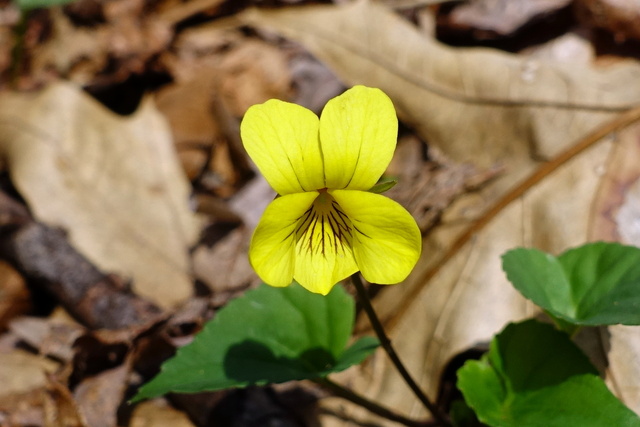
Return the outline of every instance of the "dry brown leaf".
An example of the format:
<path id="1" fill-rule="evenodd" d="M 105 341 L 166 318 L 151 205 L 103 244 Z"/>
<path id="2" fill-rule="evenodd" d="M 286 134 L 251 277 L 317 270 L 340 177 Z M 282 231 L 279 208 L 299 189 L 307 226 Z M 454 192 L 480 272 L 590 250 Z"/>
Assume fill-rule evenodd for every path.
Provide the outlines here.
<path id="1" fill-rule="evenodd" d="M 37 356 L 22 350 L 14 350 L 10 353 L 0 354 L 0 383 L 3 385 L 0 391 L 0 397 L 25 393 L 35 389 L 42 388 L 47 384 L 47 375 L 52 373 L 58 368 L 59 364 L 45 357 Z"/>
<path id="2" fill-rule="evenodd" d="M 133 278 L 134 291 L 164 307 L 172 306 L 188 298 L 192 293 L 188 249 L 199 233 L 199 224 L 188 208 L 189 186 L 178 164 L 167 125 L 150 100 L 145 101 L 133 116 L 125 118 L 111 113 L 74 86 L 62 83 L 51 86 L 41 93 L 27 94 L 3 93 L 0 105 L 0 147 L 8 162 L 13 183 L 25 199 L 37 219 L 68 231 L 71 243 L 102 270 Z"/>
<path id="3" fill-rule="evenodd" d="M 640 143 L 640 108 L 616 119 L 616 126 L 605 126 L 597 136 L 587 136 L 581 145 L 584 150 L 559 157 L 546 168 L 542 168 L 518 193 L 490 215 L 462 243 L 439 269 L 419 267 L 404 285 L 420 284 L 420 291 L 394 317 L 390 331 L 396 348 L 409 368 L 420 380 L 431 396 L 435 395 L 442 370 L 454 356 L 473 347 L 487 343 L 506 323 L 537 314 L 535 307 L 520 296 L 506 280 L 500 268 L 500 255 L 516 246 L 535 247 L 555 254 L 593 239 L 616 240 L 640 246 L 638 219 L 640 211 Z M 605 352 L 606 379 L 613 391 L 633 410 L 640 412 L 640 327 L 613 326 L 605 330 L 591 334 L 585 347 Z M 417 418 L 426 415 L 420 403 L 413 399 L 383 353 L 377 353 L 350 383 L 369 397 Z M 350 424 L 332 418 L 327 421 L 327 426 L 345 426 Z M 387 293 L 382 292 L 379 302 L 384 303 Z M 614 138 L 610 133 L 619 130 Z"/>
<path id="4" fill-rule="evenodd" d="M 489 49 L 459 49 L 447 47 L 424 35 L 410 24 L 381 5 L 360 0 L 344 6 L 312 6 L 278 10 L 249 9 L 238 17 L 243 23 L 270 28 L 302 44 L 327 64 L 348 84 L 363 84 L 381 88 L 391 97 L 402 119 L 415 128 L 426 141 L 437 146 L 451 158 L 486 167 L 501 161 L 514 165 L 530 162 L 531 156 L 545 160 L 612 115 L 612 111 L 624 111 L 640 100 L 640 87 L 637 82 L 640 65 L 630 61 L 606 70 L 547 63 Z M 522 177 L 528 170 L 520 171 Z"/>
<path id="5" fill-rule="evenodd" d="M 214 94 L 213 86 L 215 77 L 214 73 L 200 73 L 184 83 L 179 83 L 166 86 L 156 93 L 156 101 L 158 108 L 168 120 L 182 165 L 189 179 L 193 180 L 201 174 L 206 166 L 214 141 L 223 137 L 220 127 L 211 113 L 211 105 Z"/>
<path id="6" fill-rule="evenodd" d="M 130 423 L 130 427 L 194 427 L 194 425 L 185 414 L 167 405 L 166 401 L 157 399 L 143 402 L 137 405 L 133 413 Z"/>
<path id="7" fill-rule="evenodd" d="M 32 347 L 37 350 L 39 355 L 51 357 L 69 364 L 74 356 L 74 352 L 72 348 L 75 340 L 85 332 L 84 328 L 78 324 L 34 317 L 23 317 L 15 320 L 11 323 L 10 328 L 13 334 Z"/>
<path id="8" fill-rule="evenodd" d="M 79 84 L 104 84 L 124 81 L 132 74 L 139 74 L 145 71 L 146 63 L 151 57 L 166 48 L 173 35 L 173 31 L 168 22 L 158 19 L 148 19 L 144 12 L 148 4 L 141 0 L 116 0 L 103 3 L 94 3 L 94 15 L 83 19 L 94 19 L 93 25 L 75 25 L 71 16 L 67 16 L 61 8 L 49 8 L 50 21 L 45 24 L 48 28 L 41 36 L 42 40 L 36 40 L 31 47 L 29 69 L 30 76 L 24 76 L 22 84 L 26 86 L 38 86 L 63 76 Z"/>
<path id="9" fill-rule="evenodd" d="M 246 22 L 271 28 L 299 42 L 324 61 L 346 82 L 380 87 L 391 96 L 402 117 L 428 141 L 458 161 L 467 161 L 483 168 L 502 162 L 507 172 L 482 192 L 460 198 L 443 216 L 441 225 L 425 238 L 423 256 L 416 269 L 404 284 L 382 290 L 376 305 L 388 322 L 397 350 L 433 397 L 442 369 L 455 354 L 488 340 L 508 322 L 530 316 L 536 312 L 506 281 L 500 267 L 500 254 L 516 246 L 530 246 L 557 253 L 593 238 L 595 197 L 607 170 L 616 171 L 621 165 L 610 157 L 618 142 L 607 136 L 615 127 L 605 127 L 597 137 L 585 138 L 587 134 L 640 101 L 639 64 L 630 60 L 602 71 L 576 64 L 550 63 L 485 49 L 450 49 L 419 33 L 410 25 L 380 5 L 360 1 L 343 7 L 323 6 L 277 11 L 251 10 L 241 17 Z M 404 413 L 415 416 L 426 415 L 383 356 L 377 353 L 365 368 L 358 368 L 352 383 L 357 390 Z M 633 410 L 640 411 L 639 387 L 629 379 L 639 377 L 637 340 L 628 329 L 611 328 L 611 340 L 609 380 L 615 390 Z M 636 111 L 621 117 L 618 129 L 638 119 Z M 349 425 L 344 421 L 332 419 L 326 425 Z M 636 200 L 631 190 L 624 193 L 627 200 Z"/>
<path id="10" fill-rule="evenodd" d="M 32 305 L 29 290 L 23 278 L 12 266 L 2 260 L 0 263 L 0 331 L 4 330 L 12 319 L 29 311 Z"/>
<path id="11" fill-rule="evenodd" d="M 117 412 L 118 408 L 122 402 L 127 385 L 127 381 L 128 377 L 131 372 L 131 363 L 128 361 L 117 367 L 107 370 L 96 375 L 85 379 L 77 385 L 73 393 L 76 401 L 81 412 L 91 427 L 108 427 L 117 426 Z"/>

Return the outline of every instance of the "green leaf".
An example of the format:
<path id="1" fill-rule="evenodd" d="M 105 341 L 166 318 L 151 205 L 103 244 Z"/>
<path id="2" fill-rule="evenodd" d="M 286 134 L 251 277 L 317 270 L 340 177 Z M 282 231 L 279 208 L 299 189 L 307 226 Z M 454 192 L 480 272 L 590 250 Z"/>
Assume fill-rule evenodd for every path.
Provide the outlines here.
<path id="1" fill-rule="evenodd" d="M 556 330 L 550 325 L 530 320 L 521 323 L 508 325 L 491 343 L 489 352 L 479 361 L 468 361 L 458 372 L 458 386 L 468 404 L 476 413 L 480 421 L 495 427 L 600 427 L 605 426 L 628 427 L 640 426 L 640 418 L 623 404 L 611 393 L 581 350 L 562 332 Z"/>
<path id="2" fill-rule="evenodd" d="M 503 269 L 514 286 L 526 297 L 556 317 L 579 325 L 610 325 L 615 324 L 640 325 L 640 249 L 615 243 L 597 242 L 570 250 L 557 257 L 537 250 L 520 248 L 512 250 L 503 255 Z"/>
<path id="3" fill-rule="evenodd" d="M 16 4 L 21 10 L 26 11 L 38 8 L 47 8 L 58 5 L 65 5 L 76 0 L 16 0 Z"/>
<path id="4" fill-rule="evenodd" d="M 157 396 L 170 392 L 190 393 L 289 381 L 323 377 L 333 372 L 338 372 L 362 361 L 379 345 L 377 340 L 367 337 L 361 339 L 345 350 L 353 329 L 354 317 L 354 300 L 338 285 L 326 296 L 311 293 L 297 284 L 284 288 L 276 288 L 265 285 L 247 292 L 243 296 L 231 301 L 209 322 L 190 344 L 178 350 L 176 356 L 163 364 L 160 373 L 138 391 L 134 401 Z"/>

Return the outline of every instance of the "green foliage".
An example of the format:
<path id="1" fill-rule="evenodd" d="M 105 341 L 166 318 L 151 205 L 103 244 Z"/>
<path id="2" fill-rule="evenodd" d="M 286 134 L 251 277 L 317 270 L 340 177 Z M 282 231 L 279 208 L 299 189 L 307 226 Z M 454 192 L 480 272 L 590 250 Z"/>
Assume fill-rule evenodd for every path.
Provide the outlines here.
<path id="1" fill-rule="evenodd" d="M 482 424 L 478 419 L 474 411 L 468 406 L 464 400 L 460 399 L 452 402 L 449 415 L 452 423 L 454 427 L 486 427 L 486 424 Z"/>
<path id="2" fill-rule="evenodd" d="M 524 322 L 507 326 L 491 343 L 490 350 L 480 361 L 468 361 L 458 372 L 458 386 L 467 402 L 482 422 L 495 427 L 599 427 L 603 426 L 630 427 L 640 426 L 640 418 L 622 404 L 608 389 L 586 357 L 571 341 L 565 333 L 555 330 L 552 326 L 529 320 Z"/>
<path id="3" fill-rule="evenodd" d="M 503 268 L 508 278 L 523 295 L 553 315 L 568 322 L 581 325 L 610 325 L 615 324 L 640 325 L 640 248 L 611 243 L 598 242 L 567 251 L 558 257 L 533 249 L 518 248 L 510 251 L 503 255 Z"/>
<path id="4" fill-rule="evenodd" d="M 64 5 L 72 2 L 75 0 L 15 0 L 16 4 L 22 11 L 26 11 L 38 8 L 47 8 L 59 5 Z"/>
<path id="5" fill-rule="evenodd" d="M 203 329 L 190 344 L 178 350 L 177 355 L 163 365 L 159 374 L 139 390 L 133 401 L 157 396 L 170 392 L 188 393 L 263 384 L 324 377 L 331 373 L 343 370 L 364 360 L 379 344 L 375 338 L 364 337 L 345 350 L 353 328 L 354 318 L 354 302 L 341 286 L 335 286 L 328 296 L 323 296 L 309 292 L 295 284 L 285 288 L 276 288 L 265 285 L 247 292 L 241 297 L 229 302 Z"/>

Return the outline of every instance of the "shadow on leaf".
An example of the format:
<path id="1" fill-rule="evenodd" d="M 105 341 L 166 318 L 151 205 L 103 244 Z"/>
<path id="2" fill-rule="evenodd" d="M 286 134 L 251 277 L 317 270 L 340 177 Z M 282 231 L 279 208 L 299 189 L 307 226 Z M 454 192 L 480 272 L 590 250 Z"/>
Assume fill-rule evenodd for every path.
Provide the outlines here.
<path id="1" fill-rule="evenodd" d="M 238 381 L 253 384 L 278 383 L 293 380 L 325 376 L 336 363 L 335 357 L 325 349 L 318 347 L 306 350 L 296 358 L 276 356 L 268 345 L 252 340 L 246 340 L 230 347 L 224 357 L 224 370 L 227 377 Z"/>

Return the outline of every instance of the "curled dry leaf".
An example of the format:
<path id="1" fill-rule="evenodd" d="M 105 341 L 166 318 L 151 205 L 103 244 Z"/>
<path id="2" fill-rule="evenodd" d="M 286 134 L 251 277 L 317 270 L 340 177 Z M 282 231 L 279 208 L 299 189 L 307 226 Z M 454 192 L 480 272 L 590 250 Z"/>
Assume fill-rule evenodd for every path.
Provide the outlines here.
<path id="1" fill-rule="evenodd" d="M 242 16 L 246 23 L 269 27 L 303 44 L 333 69 L 345 82 L 379 87 L 390 95 L 402 119 L 451 158 L 485 168 L 501 162 L 506 171 L 482 191 L 462 197 L 445 212 L 440 225 L 425 237 L 422 260 L 404 284 L 384 289 L 377 297 L 377 307 L 390 329 L 396 348 L 411 370 L 434 397 L 440 373 L 451 357 L 489 339 L 508 322 L 535 314 L 535 309 L 508 284 L 500 268 L 500 254 L 516 246 L 532 246 L 555 254 L 593 238 L 596 196 L 607 171 L 615 171 L 622 166 L 612 156 L 619 142 L 607 135 L 638 120 L 638 109 L 616 117 L 640 101 L 640 65 L 634 61 L 621 62 L 618 66 L 599 70 L 584 65 L 551 63 L 485 49 L 451 49 L 422 34 L 378 3 L 356 2 L 343 7 L 321 6 L 278 11 L 250 10 Z M 358 369 L 351 382 L 357 390 L 402 412 L 416 416 L 426 415 L 384 357 L 373 357 L 366 367 Z M 628 406 L 639 412 L 640 398 L 632 378 L 638 378 L 639 354 L 633 343 L 640 341 L 611 327 L 609 380 Z M 637 206 L 630 186 L 615 218 L 629 218 L 628 206 Z M 345 421 L 330 419 L 327 426 L 346 426 Z M 619 230 L 633 227 L 617 225 Z"/>
<path id="2" fill-rule="evenodd" d="M 184 301 L 192 294 L 188 249 L 198 235 L 200 225 L 188 208 L 189 186 L 177 162 L 167 125 L 150 101 L 144 102 L 132 117 L 124 118 L 111 113 L 74 86 L 66 84 L 56 84 L 35 95 L 4 93 L 0 103 L 0 149 L 7 160 L 13 183 L 24 198 L 37 219 L 66 230 L 73 245 L 103 271 L 116 273 L 133 279 L 134 291 L 165 308 Z"/>

